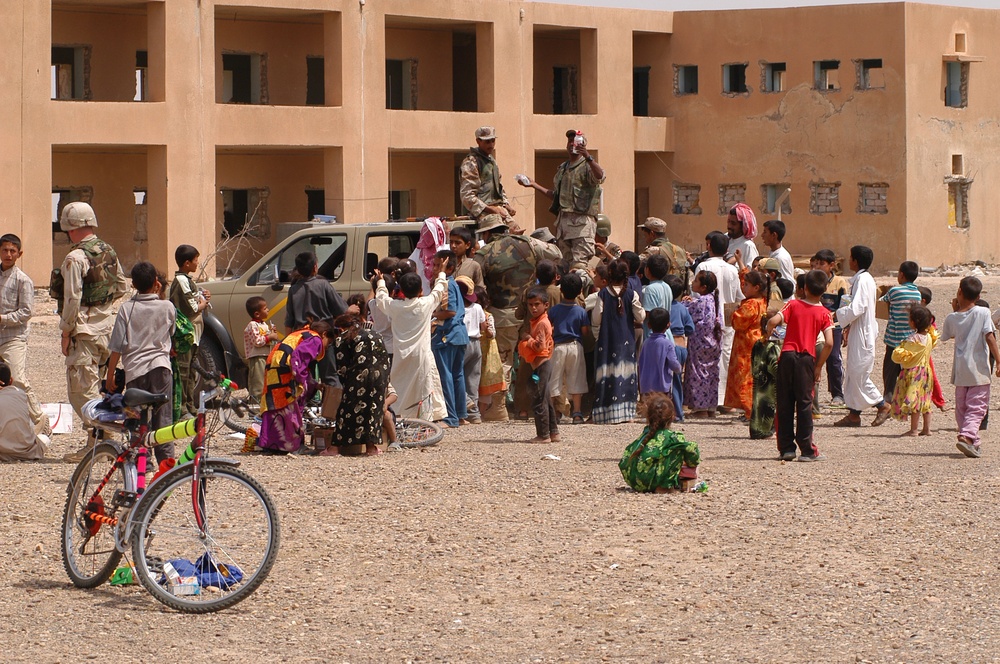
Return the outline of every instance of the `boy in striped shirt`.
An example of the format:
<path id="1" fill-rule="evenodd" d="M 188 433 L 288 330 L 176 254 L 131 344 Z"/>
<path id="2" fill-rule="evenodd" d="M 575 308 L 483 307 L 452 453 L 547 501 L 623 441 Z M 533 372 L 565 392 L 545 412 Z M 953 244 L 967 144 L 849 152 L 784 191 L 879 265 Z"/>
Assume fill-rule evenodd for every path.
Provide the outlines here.
<path id="1" fill-rule="evenodd" d="M 890 400 L 901 369 L 900 365 L 892 360 L 892 354 L 896 347 L 912 333 L 909 323 L 909 311 L 911 307 L 920 304 L 921 296 L 917 286 L 913 283 L 919 275 L 919 265 L 912 261 L 906 261 L 901 264 L 897 275 L 898 285 L 887 289 L 878 299 L 889 304 L 889 318 L 884 340 L 886 351 L 883 365 L 884 395 Z"/>

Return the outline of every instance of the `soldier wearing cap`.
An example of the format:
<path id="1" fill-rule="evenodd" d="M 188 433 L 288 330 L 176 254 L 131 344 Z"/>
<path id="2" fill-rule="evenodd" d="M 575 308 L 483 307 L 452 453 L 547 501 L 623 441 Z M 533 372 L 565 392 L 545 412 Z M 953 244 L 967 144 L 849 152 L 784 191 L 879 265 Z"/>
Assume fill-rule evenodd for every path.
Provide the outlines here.
<path id="1" fill-rule="evenodd" d="M 548 189 L 529 179 L 520 182 L 523 186 L 533 188 L 553 201 L 549 211 L 556 215 L 556 237 L 564 258 L 573 267 L 585 267 L 595 254 L 594 240 L 596 229 L 596 215 L 600 212 L 602 188 L 607 176 L 604 170 L 587 149 L 587 140 L 582 131 L 570 129 L 566 132 L 568 159 L 559 166 L 556 172 L 552 189 Z"/>
<path id="2" fill-rule="evenodd" d="M 476 219 L 491 215 L 496 215 L 507 225 L 516 212 L 509 202 L 503 190 L 499 168 L 494 156 L 496 139 L 494 127 L 482 126 L 475 131 L 477 146 L 472 148 L 460 166 L 460 197 L 463 205 L 472 217 Z"/>
<path id="3" fill-rule="evenodd" d="M 530 237 L 549 244 L 557 244 L 557 239 L 548 228 L 543 226 L 543 227 L 538 228 L 531 232 Z"/>
<path id="4" fill-rule="evenodd" d="M 477 251 L 474 257 L 475 261 L 480 264 L 490 303 L 488 310 L 494 317 L 496 329 L 495 337 L 504 367 L 505 377 L 509 383 L 514 350 L 518 341 L 520 322 L 514 313 L 520 303 L 525 286 L 532 280 L 536 263 L 544 259 L 559 260 L 562 255 L 556 246 L 533 238 L 508 232 L 508 228 L 497 215 L 491 215 L 480 219 L 478 231 L 485 245 Z M 506 403 L 502 400 L 491 406 L 489 413 L 483 412 L 483 420 L 507 420 Z"/>
<path id="5" fill-rule="evenodd" d="M 71 202 L 64 207 L 60 217 L 60 228 L 67 233 L 73 244 L 60 269 L 63 285 L 60 326 L 62 332 L 61 349 L 66 359 L 69 401 L 79 417 L 82 406 L 89 400 L 98 397 L 102 366 L 107 364 L 109 357 L 108 343 L 114 322 L 113 302 L 125 294 L 127 286 L 124 273 L 113 248 L 95 235 L 94 230 L 98 225 L 95 213 L 89 204 L 82 202 Z"/>
<path id="6" fill-rule="evenodd" d="M 646 248 L 640 256 L 643 260 L 654 254 L 658 254 L 667 258 L 670 264 L 669 274 L 673 274 L 679 277 L 687 284 L 688 272 L 688 259 L 687 252 L 682 248 L 670 242 L 666 235 L 666 222 L 660 218 L 648 217 L 643 224 L 639 224 L 639 229 L 644 233 L 647 244 Z"/>

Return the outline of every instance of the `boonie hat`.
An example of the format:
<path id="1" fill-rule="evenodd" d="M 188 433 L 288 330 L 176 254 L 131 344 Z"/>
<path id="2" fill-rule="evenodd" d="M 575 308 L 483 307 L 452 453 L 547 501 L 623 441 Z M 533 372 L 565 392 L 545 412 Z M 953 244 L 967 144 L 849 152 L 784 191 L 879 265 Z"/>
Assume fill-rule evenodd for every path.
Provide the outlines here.
<path id="1" fill-rule="evenodd" d="M 546 243 L 555 242 L 556 238 L 547 227 L 542 227 L 533 231 L 529 236 Z"/>
<path id="2" fill-rule="evenodd" d="M 770 271 L 781 272 L 781 264 L 777 259 L 769 257 L 761 260 L 758 264 L 758 268 L 766 271 Z"/>
<path id="3" fill-rule="evenodd" d="M 490 140 L 496 138 L 495 128 L 490 126 L 482 126 L 475 131 L 475 135 L 476 139 L 481 140 Z"/>
<path id="4" fill-rule="evenodd" d="M 656 233 L 665 233 L 667 225 L 665 221 L 659 218 L 653 217 L 648 217 L 643 224 L 638 225 L 640 227 Z"/>
<path id="5" fill-rule="evenodd" d="M 91 206 L 85 202 L 76 201 L 68 204 L 64 207 L 60 217 L 60 227 L 62 231 L 67 231 L 87 227 L 97 227 L 98 225 L 95 213 Z"/>
<path id="6" fill-rule="evenodd" d="M 506 225 L 501 215 L 493 213 L 481 216 L 478 220 L 476 231 L 478 233 L 482 233 Z"/>

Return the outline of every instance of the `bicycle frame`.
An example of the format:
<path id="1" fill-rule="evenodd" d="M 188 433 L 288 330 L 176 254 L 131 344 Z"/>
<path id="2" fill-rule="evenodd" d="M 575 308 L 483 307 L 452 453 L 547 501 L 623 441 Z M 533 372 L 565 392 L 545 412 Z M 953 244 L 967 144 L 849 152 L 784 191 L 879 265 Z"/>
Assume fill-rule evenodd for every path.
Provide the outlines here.
<path id="1" fill-rule="evenodd" d="M 159 482 L 168 480 L 183 469 L 185 464 L 178 465 L 153 480 L 147 488 L 146 481 L 148 451 L 153 439 L 148 423 L 150 406 L 142 406 L 143 415 L 137 427 L 126 426 L 129 436 L 128 444 L 118 455 L 108 471 L 88 500 L 88 508 L 93 504 L 118 469 L 122 470 L 124 477 L 124 488 L 114 496 L 114 501 L 120 500 L 123 510 L 120 516 L 109 517 L 87 508 L 83 512 L 83 517 L 115 529 L 115 545 L 117 550 L 125 553 L 131 536 L 132 524 L 131 517 L 147 489 Z M 204 457 L 206 436 L 205 425 L 206 403 L 232 389 L 232 383 L 225 379 L 214 388 L 200 393 L 198 413 L 196 417 L 196 434 L 191 444 L 194 454 L 194 480 L 192 484 L 192 506 L 201 537 L 206 537 L 204 508 L 200 499 L 200 480 L 203 463 L 210 462 L 238 467 L 240 462 L 232 459 Z M 88 542 L 88 538 L 79 545 L 81 553 Z M 136 452 L 136 458 L 134 464 L 129 458 Z"/>

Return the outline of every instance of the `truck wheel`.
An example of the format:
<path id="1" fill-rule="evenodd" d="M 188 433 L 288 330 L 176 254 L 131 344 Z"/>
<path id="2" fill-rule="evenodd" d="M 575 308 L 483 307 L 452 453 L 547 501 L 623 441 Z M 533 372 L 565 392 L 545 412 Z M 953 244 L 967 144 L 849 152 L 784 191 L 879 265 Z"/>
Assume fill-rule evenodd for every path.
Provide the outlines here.
<path id="1" fill-rule="evenodd" d="M 219 416 L 231 430 L 244 434 L 259 414 L 259 405 L 256 399 L 251 398 L 245 386 L 240 385 L 239 389 L 230 394 L 226 402 L 220 405 Z M 223 350 L 215 339 L 210 337 L 203 337 L 199 347 L 198 360 L 204 370 L 211 374 L 227 374 Z M 202 390 L 212 388 L 202 379 L 198 389 Z"/>

